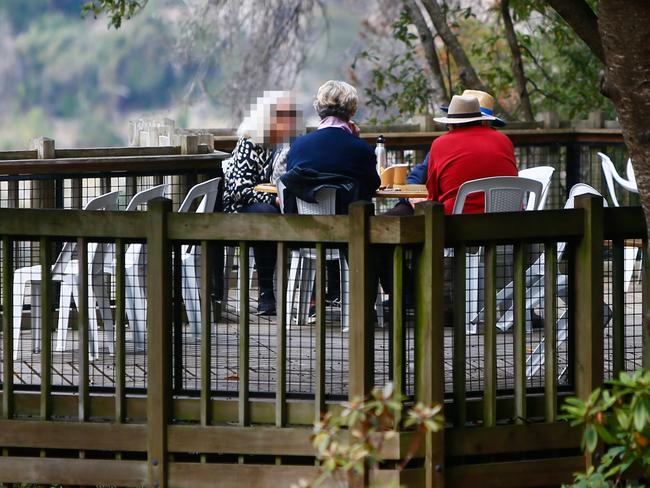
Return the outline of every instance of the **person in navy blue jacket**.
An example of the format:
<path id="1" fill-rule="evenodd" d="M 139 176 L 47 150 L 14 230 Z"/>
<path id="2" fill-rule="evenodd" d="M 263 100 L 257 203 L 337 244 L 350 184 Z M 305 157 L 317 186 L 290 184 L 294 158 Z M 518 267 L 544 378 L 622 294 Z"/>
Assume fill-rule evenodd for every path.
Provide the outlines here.
<path id="1" fill-rule="evenodd" d="M 407 184 L 426 184 L 428 173 L 428 167 L 429 153 L 427 153 L 422 162 L 413 167 L 407 176 L 406 181 Z M 400 199 L 396 205 L 391 209 L 387 211 L 384 215 L 403 216 L 414 215 L 414 206 L 415 204 L 426 200 L 426 198 L 412 198 L 408 199 Z"/>
<path id="2" fill-rule="evenodd" d="M 358 99 L 356 89 L 344 81 L 334 81 L 330 80 L 320 87 L 314 103 L 314 107 L 321 120 L 316 131 L 297 138 L 292 144 L 287 157 L 287 172 L 296 167 L 313 169 L 318 172 L 348 177 L 356 182 L 358 199 L 370 201 L 380 184 L 380 178 L 376 171 L 376 160 L 373 148 L 359 137 L 358 127 L 350 120 L 357 110 Z"/>

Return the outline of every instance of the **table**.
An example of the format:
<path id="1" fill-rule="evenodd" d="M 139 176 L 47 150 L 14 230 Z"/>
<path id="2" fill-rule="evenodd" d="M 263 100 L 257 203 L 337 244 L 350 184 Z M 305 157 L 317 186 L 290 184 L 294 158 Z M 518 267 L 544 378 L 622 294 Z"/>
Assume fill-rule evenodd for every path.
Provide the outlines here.
<path id="1" fill-rule="evenodd" d="M 377 190 L 374 196 L 378 198 L 427 198 L 428 194 L 426 187 L 426 185 L 418 184 L 408 184 L 404 185 L 394 185 L 389 188 L 381 188 Z M 276 186 L 269 183 L 256 185 L 254 189 L 257 191 L 269 193 L 277 193 L 277 189 Z"/>

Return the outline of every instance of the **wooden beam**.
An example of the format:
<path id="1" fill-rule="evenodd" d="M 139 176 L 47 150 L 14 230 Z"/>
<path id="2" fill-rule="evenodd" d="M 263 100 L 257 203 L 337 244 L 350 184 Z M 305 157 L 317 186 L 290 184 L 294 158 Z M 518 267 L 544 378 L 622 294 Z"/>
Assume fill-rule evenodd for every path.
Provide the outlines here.
<path id="1" fill-rule="evenodd" d="M 444 405 L 444 368 L 439 366 L 444 364 L 444 246 L 445 240 L 444 211 L 442 205 L 428 202 L 417 207 L 416 212 L 424 217 L 424 242 L 417 255 L 416 272 L 416 305 L 415 342 L 416 400 L 429 405 L 434 404 Z M 445 486 L 444 459 L 444 430 L 439 433 L 426 433 L 426 453 L 424 463 L 426 474 L 426 488 Z"/>
<path id="2" fill-rule="evenodd" d="M 98 451 L 119 451 L 142 452 L 147 450 L 147 427 L 143 424 L 122 424 L 89 422 L 85 423 L 23 420 L 2 420 L 0 424 L 0 447 L 55 449 L 68 449 Z"/>
<path id="3" fill-rule="evenodd" d="M 575 274 L 572 281 L 575 286 L 575 345 L 575 376 L 576 394 L 585 401 L 593 389 L 602 385 L 604 373 L 603 343 L 604 339 L 603 308 L 603 211 L 602 198 L 591 195 L 584 195 L 576 198 L 576 207 L 584 210 L 582 227 L 584 235 L 577 245 L 576 253 Z"/>
<path id="4" fill-rule="evenodd" d="M 275 406 L 276 412 L 275 423 L 276 427 L 283 427 L 286 423 L 287 417 L 286 394 L 287 350 L 287 337 L 286 330 L 288 325 L 286 320 L 287 296 L 287 269 L 288 265 L 287 258 L 287 247 L 285 243 L 278 242 L 277 247 L 277 290 L 276 295 L 277 312 L 276 335 L 276 389 Z"/>
<path id="5" fill-rule="evenodd" d="M 525 452 L 539 452 L 572 449 L 579 449 L 581 434 L 581 429 L 570 426 L 566 421 L 556 423 L 533 423 L 517 425 L 500 425 L 493 427 L 459 428 L 446 429 L 445 448 L 447 456 L 453 457 L 519 454 Z"/>
<path id="6" fill-rule="evenodd" d="M 349 220 L 346 231 L 349 232 L 349 261 L 350 279 L 349 288 L 356 293 L 355 299 L 350 301 L 349 338 L 349 356 L 350 360 L 349 373 L 349 399 L 365 398 L 369 394 L 374 382 L 374 329 L 372 307 L 376 294 L 375 283 L 371 283 L 371 274 L 369 250 L 369 220 L 374 211 L 373 205 L 366 202 L 356 202 L 349 207 Z"/>
<path id="7" fill-rule="evenodd" d="M 146 481 L 146 464 L 141 461 L 124 461 L 89 459 L 14 457 L 0 457 L 0 481 L 11 483 L 29 483 L 73 485 L 87 485 L 91 486 L 102 485 L 129 486 L 135 487 L 142 486 Z"/>
<path id="8" fill-rule="evenodd" d="M 554 486 L 571 483 L 573 479 L 573 473 L 584 469 L 584 458 L 580 456 L 494 463 L 478 464 L 470 464 L 450 467 L 447 475 L 449 486 L 473 486 L 507 488 Z"/>
<path id="9" fill-rule="evenodd" d="M 14 249 L 13 241 L 5 235 L 2 239 L 2 318 L 3 340 L 2 411 L 2 419 L 10 419 L 13 415 L 13 363 L 14 359 L 13 344 L 13 256 Z"/>
<path id="10" fill-rule="evenodd" d="M 170 420 L 171 406 L 171 370 L 170 366 L 171 348 L 172 314 L 171 273 L 172 267 L 170 241 L 166 240 L 168 215 L 171 211 L 171 200 L 158 198 L 149 202 L 147 233 L 147 408 L 148 452 L 147 461 L 149 486 L 166 487 L 168 462 L 167 447 L 167 426 Z"/>

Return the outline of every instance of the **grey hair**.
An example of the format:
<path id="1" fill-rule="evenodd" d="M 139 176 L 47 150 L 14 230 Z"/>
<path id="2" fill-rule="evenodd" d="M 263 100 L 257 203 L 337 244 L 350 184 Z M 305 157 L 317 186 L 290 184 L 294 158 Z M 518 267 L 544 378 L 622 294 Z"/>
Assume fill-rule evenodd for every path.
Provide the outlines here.
<path id="1" fill-rule="evenodd" d="M 251 105 L 250 111 L 239 126 L 237 130 L 237 136 L 240 137 L 250 138 L 254 143 L 263 144 L 268 138 L 272 116 L 279 101 L 282 99 L 292 98 L 290 92 L 286 91 L 264 91 L 263 96 L 257 98 L 256 103 Z"/>
<path id="2" fill-rule="evenodd" d="M 348 122 L 356 112 L 358 104 L 358 99 L 357 90 L 351 85 L 343 81 L 329 80 L 320 87 L 313 104 L 314 108 L 321 119 L 330 116 L 334 116 Z"/>

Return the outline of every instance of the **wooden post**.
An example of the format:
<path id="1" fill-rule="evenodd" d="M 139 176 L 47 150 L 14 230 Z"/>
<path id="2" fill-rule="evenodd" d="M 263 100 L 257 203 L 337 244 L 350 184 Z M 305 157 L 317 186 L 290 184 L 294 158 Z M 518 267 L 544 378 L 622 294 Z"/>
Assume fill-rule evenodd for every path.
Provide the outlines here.
<path id="1" fill-rule="evenodd" d="M 349 351 L 350 363 L 349 399 L 367 396 L 373 386 L 374 360 L 374 329 L 372 307 L 375 298 L 370 281 L 369 242 L 369 218 L 374 212 L 374 206 L 367 202 L 356 202 L 349 207 L 349 229 L 350 233 L 349 250 L 350 289 L 356 293 L 355 299 L 350 301 Z"/>
<path id="2" fill-rule="evenodd" d="M 209 241 L 202 241 L 200 261 L 201 267 L 200 295 L 201 303 L 201 323 L 200 338 L 201 342 L 200 353 L 200 372 L 201 376 L 200 391 L 200 409 L 201 426 L 211 425 L 211 350 L 212 339 L 211 316 L 212 272 L 212 243 Z"/>
<path id="3" fill-rule="evenodd" d="M 392 287 L 393 291 L 392 300 L 393 311 L 391 319 L 392 323 L 392 379 L 395 393 L 401 397 L 405 394 L 404 389 L 405 355 L 404 324 L 404 247 L 399 245 L 395 247 L 393 254 L 393 278 Z M 395 430 L 399 431 L 401 426 L 401 417 L 397 413 L 395 421 Z"/>
<path id="4" fill-rule="evenodd" d="M 453 400 L 455 417 L 454 422 L 455 427 L 465 427 L 466 421 L 466 325 L 468 319 L 466 309 L 466 244 L 460 244 L 454 248 L 454 271 L 453 312 L 454 321 L 453 326 Z"/>
<path id="5" fill-rule="evenodd" d="M 115 286 L 116 305 L 115 306 L 115 417 L 115 422 L 120 423 L 124 422 L 126 418 L 126 402 L 125 393 L 126 389 L 125 380 L 125 358 L 126 354 L 125 341 L 125 285 L 125 247 L 123 239 L 116 239 L 115 246 L 116 265 Z"/>
<path id="6" fill-rule="evenodd" d="M 52 180 L 38 180 L 32 181 L 31 200 L 31 208 L 54 208 L 56 204 L 55 191 L 55 182 Z M 55 140 L 44 137 L 38 137 L 31 140 L 31 148 L 37 150 L 37 159 L 55 159 Z"/>
<path id="7" fill-rule="evenodd" d="M 50 238 L 41 236 L 40 244 L 41 288 L 40 344 L 41 362 L 40 416 L 42 420 L 50 420 L 51 412 L 51 399 L 52 361 L 51 344 L 52 322 L 52 304 L 53 300 L 52 285 L 52 274 L 51 270 L 52 262 L 52 246 Z M 32 327 L 35 327 L 34 321 L 32 319 Z M 34 334 L 33 328 L 31 333 Z"/>
<path id="8" fill-rule="evenodd" d="M 196 183 L 195 175 L 174 175 L 172 178 L 172 187 L 171 192 L 174 203 L 174 208 L 178 208 L 182 200 L 189 190 L 192 185 Z M 199 154 L 199 136 L 185 134 L 180 136 L 181 154 L 186 155 Z"/>
<path id="9" fill-rule="evenodd" d="M 592 390 L 603 384 L 603 342 L 604 338 L 603 315 L 603 260 L 603 201 L 601 197 L 585 195 L 576 198 L 576 207 L 584 210 L 584 234 L 577 247 L 576 252 L 574 284 L 576 288 L 575 301 L 575 374 L 576 394 L 585 401 Z"/>
<path id="10" fill-rule="evenodd" d="M 276 342 L 277 355 L 276 372 L 276 427 L 284 427 L 286 423 L 287 414 L 286 391 L 287 338 L 286 333 L 287 322 L 286 319 L 287 295 L 287 247 L 286 243 L 278 242 L 277 247 L 277 307 Z"/>
<path id="11" fill-rule="evenodd" d="M 571 142 L 566 145 L 566 155 L 565 159 L 566 171 L 566 197 L 568 197 L 570 189 L 577 183 L 581 181 L 581 162 L 580 145 L 575 142 Z"/>
<path id="12" fill-rule="evenodd" d="M 416 320 L 415 343 L 416 399 L 427 404 L 444 404 L 444 228 L 444 211 L 442 205 L 427 203 L 416 206 L 416 213 L 423 217 L 424 241 L 416 262 Z M 444 487 L 444 429 L 439 432 L 427 434 L 424 466 L 426 471 L 426 488 Z"/>
<path id="13" fill-rule="evenodd" d="M 557 418 L 557 324 L 557 242 L 546 242 L 544 251 L 545 257 L 544 286 L 545 290 L 544 305 L 545 312 L 544 319 L 544 334 L 545 338 L 544 347 L 545 363 L 544 361 L 545 381 L 544 393 L 545 397 L 545 421 L 550 422 L 555 422 Z"/>
<path id="14" fill-rule="evenodd" d="M 513 344 L 514 366 L 514 401 L 515 423 L 520 424 L 524 424 L 526 417 L 526 334 L 525 325 L 526 321 L 525 294 L 525 259 L 524 244 L 519 242 L 514 245 L 514 269 L 513 284 L 514 325 Z"/>
<path id="15" fill-rule="evenodd" d="M 497 414 L 496 410 L 497 406 L 497 363 L 496 358 L 497 354 L 496 339 L 496 295 L 497 291 L 496 280 L 496 244 L 490 242 L 485 248 L 484 258 L 485 280 L 484 294 L 485 310 L 484 355 L 484 383 L 483 406 L 483 425 L 486 427 L 494 427 L 496 424 Z"/>
<path id="16" fill-rule="evenodd" d="M 349 271 L 350 281 L 349 288 L 355 292 L 355 298 L 350 300 L 349 341 L 349 399 L 367 398 L 372 387 L 374 378 L 374 328 L 372 308 L 376 292 L 376 285 L 371 278 L 371 271 L 369 251 L 369 220 L 374 211 L 374 206 L 368 202 L 355 202 L 349 208 Z M 369 470 L 366 463 L 363 477 L 352 475 L 348 482 L 351 487 L 369 486 Z"/>
<path id="17" fill-rule="evenodd" d="M 13 348 L 13 250 L 13 241 L 7 236 L 2 237 L 2 278 L 3 292 L 2 301 L 3 349 L 3 376 L 2 381 L 3 387 L 2 394 L 2 419 L 9 419 L 13 417 L 13 359 L 14 355 Z"/>
<path id="18" fill-rule="evenodd" d="M 316 283 L 315 298 L 316 302 L 315 345 L 316 352 L 315 365 L 315 397 L 314 401 L 315 413 L 314 421 L 318 423 L 325 411 L 326 368 L 326 340 L 325 317 L 325 276 L 326 250 L 323 243 L 316 243 Z"/>
<path id="19" fill-rule="evenodd" d="M 78 417 L 80 422 L 85 422 L 89 416 L 88 407 L 89 409 L 89 320 L 88 279 L 88 242 L 86 238 L 78 238 L 76 247 L 78 260 L 78 339 L 79 391 Z M 91 313 L 95 313 L 94 302 Z M 91 354 L 95 355 L 95 350 L 91 350 Z M 99 347 L 96 343 L 94 347 Z"/>
<path id="20" fill-rule="evenodd" d="M 612 266 L 612 306 L 613 310 L 612 323 L 612 354 L 613 378 L 618 377 L 619 373 L 625 370 L 625 305 L 624 270 L 625 263 L 624 256 L 624 240 L 619 238 L 612 241 L 612 249 L 613 253 Z"/>
<path id="21" fill-rule="evenodd" d="M 240 292 L 239 343 L 239 356 L 238 361 L 239 383 L 238 402 L 239 426 L 248 426 L 250 422 L 249 383 L 250 326 L 249 305 L 250 290 L 249 285 L 249 244 L 241 240 L 239 248 L 239 282 Z M 241 462 L 244 456 L 240 456 Z"/>
<path id="22" fill-rule="evenodd" d="M 163 488 L 167 486 L 168 457 L 167 452 L 167 427 L 170 411 L 171 389 L 171 324 L 172 320 L 171 267 L 171 247 L 167 238 L 167 217 L 171 210 L 171 199 L 157 198 L 149 203 L 149 220 L 147 234 L 147 380 L 148 475 L 148 486 L 155 488 Z"/>

